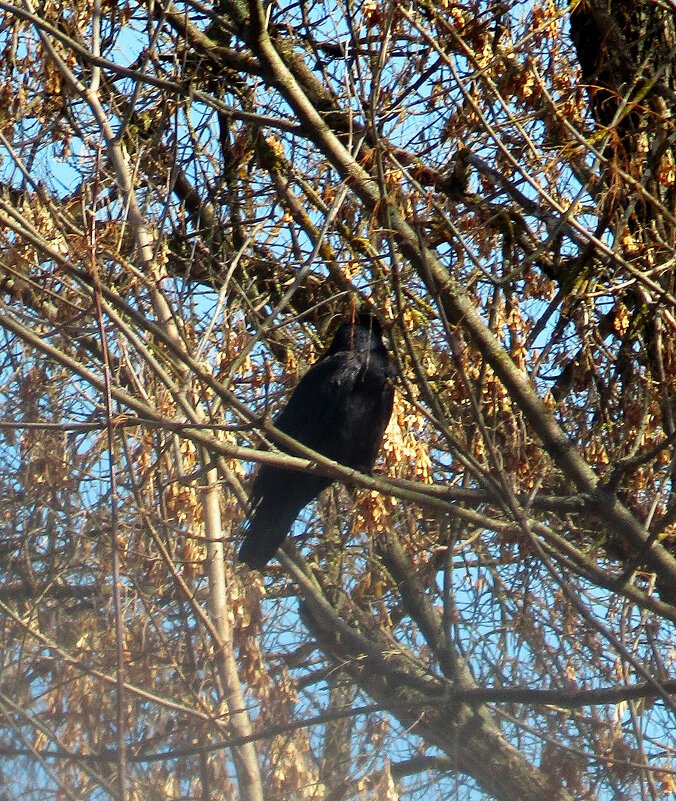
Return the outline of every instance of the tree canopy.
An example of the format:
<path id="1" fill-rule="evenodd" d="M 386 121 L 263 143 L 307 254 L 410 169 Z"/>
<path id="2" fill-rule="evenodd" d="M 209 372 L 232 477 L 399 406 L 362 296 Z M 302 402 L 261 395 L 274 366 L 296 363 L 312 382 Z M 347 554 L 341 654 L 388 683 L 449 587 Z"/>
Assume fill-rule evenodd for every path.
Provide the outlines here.
<path id="1" fill-rule="evenodd" d="M 0 0 L 0 511 L 0 785 L 6 798 L 263 800 L 478 799 L 545 801 L 665 798 L 675 794 L 676 463 L 676 19 L 672 0 L 328 2 L 137 2 Z M 341 320 L 359 311 L 375 313 L 386 331 L 397 368 L 394 412 L 374 474 L 358 474 L 283 438 L 270 421 L 299 379 L 326 347 Z M 298 520 L 278 557 L 261 574 L 236 563 L 252 476 L 259 463 L 293 465 L 337 480 Z"/>

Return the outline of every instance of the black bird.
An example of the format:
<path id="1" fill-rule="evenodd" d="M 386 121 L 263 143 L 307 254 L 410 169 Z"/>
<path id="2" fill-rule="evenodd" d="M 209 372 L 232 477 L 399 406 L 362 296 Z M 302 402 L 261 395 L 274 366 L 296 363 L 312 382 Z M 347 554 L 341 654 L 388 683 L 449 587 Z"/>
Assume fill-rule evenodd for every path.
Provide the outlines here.
<path id="1" fill-rule="evenodd" d="M 298 384 L 285 407 L 273 422 L 277 428 L 306 446 L 341 464 L 366 473 L 371 471 L 392 411 L 394 366 L 384 343 L 380 324 L 371 314 L 360 314 L 355 320 L 341 324 L 327 352 L 311 367 Z M 237 557 L 252 569 L 261 569 L 275 554 L 301 510 L 333 481 L 328 477 L 263 464 L 256 475 L 250 495 L 251 509 L 244 541 Z"/>

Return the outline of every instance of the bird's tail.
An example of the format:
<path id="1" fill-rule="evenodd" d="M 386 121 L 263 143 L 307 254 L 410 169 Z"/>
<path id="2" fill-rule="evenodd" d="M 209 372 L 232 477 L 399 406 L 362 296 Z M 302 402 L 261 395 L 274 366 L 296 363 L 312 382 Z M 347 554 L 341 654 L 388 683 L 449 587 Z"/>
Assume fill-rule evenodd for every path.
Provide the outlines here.
<path id="1" fill-rule="evenodd" d="M 273 557 L 287 535 L 299 510 L 295 509 L 283 515 L 270 513 L 261 506 L 254 513 L 247 528 L 243 543 L 238 553 L 239 561 L 247 564 L 250 569 L 262 569 Z"/>

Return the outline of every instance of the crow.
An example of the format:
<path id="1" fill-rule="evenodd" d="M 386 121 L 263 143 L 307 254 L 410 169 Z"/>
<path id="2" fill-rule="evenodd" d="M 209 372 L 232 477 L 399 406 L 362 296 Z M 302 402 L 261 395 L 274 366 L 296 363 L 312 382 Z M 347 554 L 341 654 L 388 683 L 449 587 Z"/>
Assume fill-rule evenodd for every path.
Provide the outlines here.
<path id="1" fill-rule="evenodd" d="M 371 471 L 392 411 L 395 373 L 394 366 L 383 340 L 382 327 L 372 314 L 362 313 L 353 320 L 341 324 L 327 352 L 307 371 L 274 421 L 276 427 L 302 444 L 343 465 L 367 473 Z M 300 511 L 333 481 L 329 477 L 263 464 L 255 477 L 250 496 L 250 512 L 244 540 L 237 557 L 252 569 L 262 569 L 283 542 Z"/>

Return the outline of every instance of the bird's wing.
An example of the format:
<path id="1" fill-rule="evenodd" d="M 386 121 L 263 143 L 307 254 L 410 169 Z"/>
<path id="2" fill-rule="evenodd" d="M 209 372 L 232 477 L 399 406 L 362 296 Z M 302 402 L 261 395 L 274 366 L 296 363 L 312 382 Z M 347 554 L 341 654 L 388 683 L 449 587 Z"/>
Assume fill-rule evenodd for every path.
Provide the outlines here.
<path id="1" fill-rule="evenodd" d="M 309 369 L 293 392 L 287 404 L 274 422 L 277 428 L 312 449 L 322 452 L 326 451 L 327 439 L 333 432 L 337 416 L 344 407 L 364 366 L 364 360 L 359 355 L 342 352 L 322 358 Z"/>

